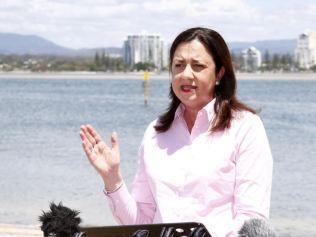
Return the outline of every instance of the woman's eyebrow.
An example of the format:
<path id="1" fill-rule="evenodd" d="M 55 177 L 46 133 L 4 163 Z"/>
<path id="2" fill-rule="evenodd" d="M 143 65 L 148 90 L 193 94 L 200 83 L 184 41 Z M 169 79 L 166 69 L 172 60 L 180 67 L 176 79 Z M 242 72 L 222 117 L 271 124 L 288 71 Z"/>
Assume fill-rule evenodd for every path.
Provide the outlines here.
<path id="1" fill-rule="evenodd" d="M 201 63 L 205 61 L 204 60 L 197 58 L 199 59 L 192 59 L 192 62 L 196 62 L 194 63 L 199 62 Z"/>
<path id="2" fill-rule="evenodd" d="M 180 57 L 175 57 L 174 56 L 173 61 L 177 61 L 181 62 L 185 61 L 184 58 Z"/>
<path id="3" fill-rule="evenodd" d="M 194 59 L 189 60 L 193 63 L 197 63 L 206 64 L 208 63 L 208 61 L 198 58 Z M 178 63 L 186 62 L 186 60 L 184 58 L 180 57 L 174 57 L 172 61 L 173 62 L 180 62 Z"/>

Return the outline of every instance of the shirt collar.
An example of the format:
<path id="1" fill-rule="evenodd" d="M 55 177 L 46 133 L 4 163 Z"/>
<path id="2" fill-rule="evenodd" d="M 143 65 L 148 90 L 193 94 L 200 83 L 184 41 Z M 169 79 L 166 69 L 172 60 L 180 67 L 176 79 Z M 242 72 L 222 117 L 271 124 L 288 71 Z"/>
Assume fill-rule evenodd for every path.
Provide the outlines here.
<path id="1" fill-rule="evenodd" d="M 207 115 L 208 121 L 211 122 L 213 120 L 215 112 L 214 110 L 214 106 L 216 99 L 215 97 L 213 100 L 212 100 L 202 108 L 199 112 L 200 113 L 206 113 Z M 181 103 L 180 103 L 175 113 L 175 118 L 178 118 L 183 117 L 184 112 L 185 110 L 185 106 Z"/>

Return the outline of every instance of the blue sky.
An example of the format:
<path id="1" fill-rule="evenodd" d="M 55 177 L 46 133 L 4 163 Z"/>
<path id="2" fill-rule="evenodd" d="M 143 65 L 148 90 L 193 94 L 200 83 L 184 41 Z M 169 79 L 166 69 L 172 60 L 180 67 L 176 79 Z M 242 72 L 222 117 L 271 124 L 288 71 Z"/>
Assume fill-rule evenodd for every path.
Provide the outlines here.
<path id="1" fill-rule="evenodd" d="M 132 0 L 30 0 L 0 0 L 0 32 L 6 32 L 38 35 L 48 39 L 60 45 L 73 48 L 121 46 L 127 34 L 138 34 L 144 31 L 148 33 L 160 34 L 166 42 L 171 42 L 177 34 L 188 27 L 197 26 L 203 26 L 212 28 L 220 32 L 228 42 L 235 41 L 251 41 L 269 39 L 293 39 L 306 30 L 316 30 L 316 0 L 289 0 L 285 1 L 277 0 L 224 0 L 220 1 L 210 0 L 152 0 L 148 1 Z"/>

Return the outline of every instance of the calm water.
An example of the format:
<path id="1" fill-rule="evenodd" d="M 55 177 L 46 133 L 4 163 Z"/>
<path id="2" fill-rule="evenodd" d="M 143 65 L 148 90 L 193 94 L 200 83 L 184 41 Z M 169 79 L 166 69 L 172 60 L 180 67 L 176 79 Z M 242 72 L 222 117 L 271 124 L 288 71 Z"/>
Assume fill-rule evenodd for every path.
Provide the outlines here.
<path id="1" fill-rule="evenodd" d="M 80 124 L 90 123 L 96 127 L 108 142 L 111 131 L 117 131 L 120 138 L 123 174 L 129 186 L 135 173 L 138 147 L 147 124 L 165 109 L 168 102 L 169 80 L 150 80 L 150 98 L 148 106 L 144 106 L 142 82 L 135 80 L 50 80 L 0 79 L 0 223 L 25 224 L 38 224 L 37 217 L 41 214 L 41 210 L 47 210 L 50 201 L 62 201 L 64 205 L 80 210 L 84 224 L 95 225 L 115 225 L 102 192 L 102 183 L 97 174 L 89 164 L 83 153 L 79 136 Z M 256 108 L 262 108 L 261 114 L 270 142 L 274 158 L 274 175 L 271 206 L 271 217 L 273 225 L 282 236 L 316 236 L 316 204 L 316 187 L 315 183 L 316 171 L 316 81 L 272 81 L 239 81 L 238 94 L 243 101 Z"/>

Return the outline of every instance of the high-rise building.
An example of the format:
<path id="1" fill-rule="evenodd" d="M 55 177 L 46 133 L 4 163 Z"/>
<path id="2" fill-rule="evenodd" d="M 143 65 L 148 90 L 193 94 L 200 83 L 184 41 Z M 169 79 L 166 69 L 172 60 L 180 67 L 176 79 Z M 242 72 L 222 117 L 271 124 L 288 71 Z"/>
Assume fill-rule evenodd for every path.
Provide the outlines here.
<path id="1" fill-rule="evenodd" d="M 296 61 L 301 68 L 309 69 L 311 66 L 316 65 L 316 32 L 311 32 L 307 33 L 300 34 L 297 41 L 297 47 L 295 51 L 295 57 Z"/>
<path id="2" fill-rule="evenodd" d="M 251 72 L 257 71 L 258 69 L 261 65 L 262 60 L 261 59 L 261 52 L 257 49 L 254 47 L 250 47 L 242 51 L 243 64 L 242 67 L 244 71 Z"/>
<path id="3" fill-rule="evenodd" d="M 142 34 L 140 35 L 128 35 L 126 40 L 124 42 L 124 60 L 125 64 L 132 68 L 135 64 L 140 62 L 145 63 L 149 63 L 154 65 L 159 72 L 163 67 L 163 42 L 159 35 L 150 35 Z"/>

